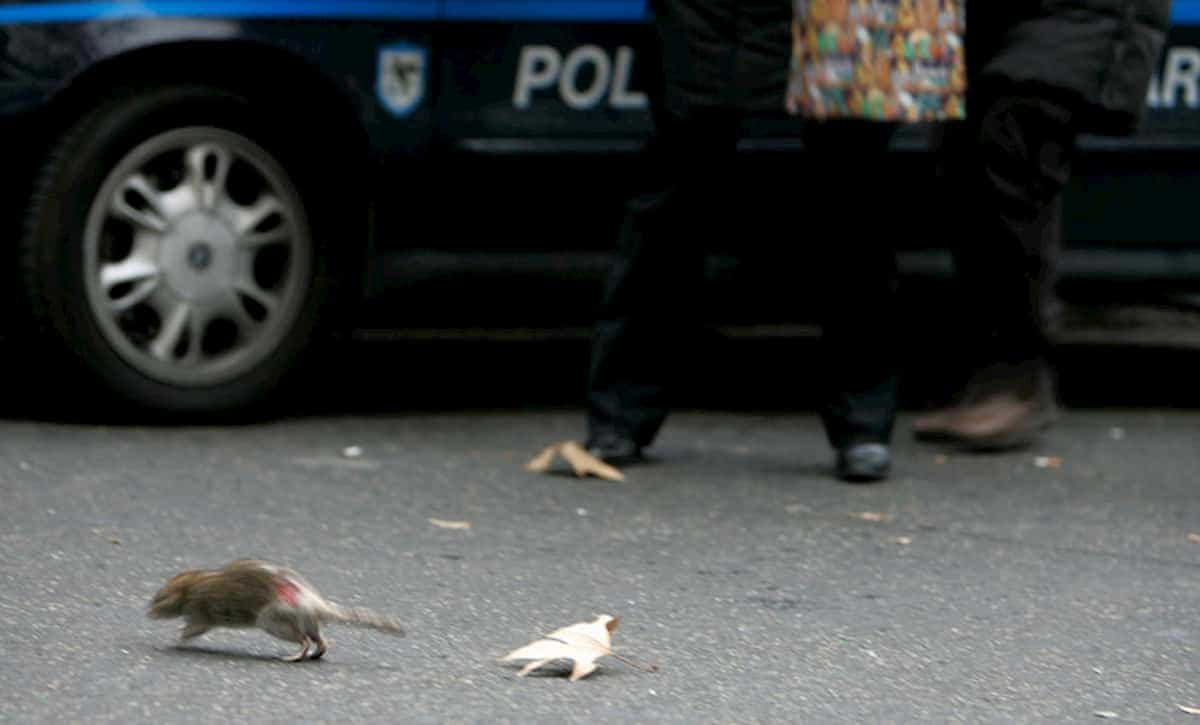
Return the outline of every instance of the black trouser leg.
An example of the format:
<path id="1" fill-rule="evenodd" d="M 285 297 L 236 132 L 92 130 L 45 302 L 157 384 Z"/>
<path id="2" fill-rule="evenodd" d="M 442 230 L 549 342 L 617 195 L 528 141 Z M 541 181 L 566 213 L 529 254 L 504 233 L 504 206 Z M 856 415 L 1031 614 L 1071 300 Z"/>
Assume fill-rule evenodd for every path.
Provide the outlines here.
<path id="1" fill-rule="evenodd" d="M 682 369 L 695 326 L 698 286 L 702 283 L 706 236 L 728 211 L 722 208 L 722 191 L 736 143 L 736 120 L 725 113 L 708 113 L 685 119 L 663 120 L 649 150 L 649 182 L 647 190 L 631 199 L 627 205 L 594 334 L 587 392 L 589 437 L 606 431 L 632 439 L 643 447 L 651 443 L 668 414 L 670 385 Z"/>
<path id="2" fill-rule="evenodd" d="M 878 176 L 870 171 L 881 163 L 895 127 L 873 122 L 838 121 L 825 124 L 809 123 L 805 131 L 805 177 L 820 185 L 815 195 L 804 194 L 811 204 L 806 213 L 826 220 L 821 226 L 837 232 L 812 240 L 820 266 L 814 278 L 821 280 L 820 298 L 822 326 L 821 352 L 823 359 L 821 384 L 825 386 L 821 414 L 828 440 L 836 448 L 863 442 L 890 443 L 897 409 L 898 385 L 898 319 L 895 296 L 898 280 L 895 249 L 891 241 L 896 230 L 888 226 L 889 218 L 874 202 L 885 189 L 867 186 Z"/>
<path id="3" fill-rule="evenodd" d="M 970 363 L 976 368 L 992 363 L 1008 363 L 1027 368 L 1041 366 L 1049 357 L 1049 336 L 1057 311 L 1055 289 L 1062 231 L 1061 194 L 1069 178 L 1075 136 L 1069 107 L 1051 98 L 1018 89 L 980 90 L 967 110 L 971 118 L 947 135 L 947 178 L 957 214 L 952 220 L 955 268 L 965 310 Z"/>
<path id="4" fill-rule="evenodd" d="M 648 163 L 641 191 L 628 202 L 595 331 L 587 392 L 589 437 L 608 431 L 648 446 L 668 414 L 670 385 L 683 368 L 696 317 L 707 237 L 729 220 L 729 172 L 736 148 L 740 115 L 759 106 L 779 109 L 786 80 L 790 3 L 785 0 L 651 0 L 656 34 L 655 57 L 643 57 L 651 71 L 646 87 L 656 128 L 647 156 Z"/>

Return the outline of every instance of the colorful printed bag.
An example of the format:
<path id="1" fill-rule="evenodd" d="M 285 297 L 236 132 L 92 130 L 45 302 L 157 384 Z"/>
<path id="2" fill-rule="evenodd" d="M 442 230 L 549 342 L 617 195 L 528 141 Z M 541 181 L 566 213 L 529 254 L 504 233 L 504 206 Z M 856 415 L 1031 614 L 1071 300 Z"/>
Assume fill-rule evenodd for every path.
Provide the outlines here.
<path id="1" fill-rule="evenodd" d="M 963 39 L 966 0 L 793 0 L 795 11 L 792 28 L 793 45 L 786 104 L 789 113 L 815 119 L 842 118 L 900 122 L 959 120 L 965 117 L 964 95 L 966 84 Z"/>

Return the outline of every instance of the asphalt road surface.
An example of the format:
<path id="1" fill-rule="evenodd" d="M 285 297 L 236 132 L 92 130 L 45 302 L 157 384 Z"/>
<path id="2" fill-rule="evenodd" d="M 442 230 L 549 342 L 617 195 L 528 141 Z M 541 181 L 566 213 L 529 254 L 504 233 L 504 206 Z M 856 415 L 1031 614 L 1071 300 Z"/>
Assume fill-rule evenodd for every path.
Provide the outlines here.
<path id="1" fill-rule="evenodd" d="M 405 410 L 386 357 L 347 362 L 342 391 L 275 419 L 196 427 L 104 420 L 103 414 L 36 415 L 36 395 L 9 406 L 0 426 L 0 715 L 4 722 L 362 721 L 395 722 L 613 721 L 737 722 L 1094 721 L 1187 722 L 1182 706 L 1200 708 L 1200 542 L 1200 488 L 1200 410 L 1169 407 L 1168 394 L 1118 406 L 1114 380 L 1137 381 L 1110 356 L 1072 370 L 1109 369 L 1109 395 L 1086 395 L 1036 450 L 974 457 L 913 443 L 901 418 L 894 479 L 872 487 L 841 484 L 829 476 L 830 454 L 812 410 L 777 406 L 682 410 L 669 420 L 649 465 L 629 470 L 624 484 L 574 478 L 561 464 L 544 476 L 521 468 L 543 445 L 581 435 L 581 418 L 568 393 L 577 376 L 546 377 L 544 358 L 503 360 L 473 380 L 466 360 L 446 365 L 423 386 L 459 389 Z M 147 621 L 144 606 L 162 580 L 184 567 L 213 566 L 243 555 L 271 559 L 297 567 L 335 601 L 394 613 L 410 628 L 405 639 L 333 625 L 326 659 L 300 665 L 278 661 L 294 647 L 260 632 L 215 630 L 186 647 L 177 645 L 177 623 Z M 614 650 L 660 671 L 646 674 L 605 656 L 590 678 L 568 683 L 561 667 L 523 679 L 498 657 L 552 630 L 599 614 L 617 616 Z M 439 528 L 430 519 L 470 522 L 470 529 Z M 1183 370 L 1175 358 L 1142 371 Z M 463 388 L 479 392 L 482 406 L 465 405 Z"/>

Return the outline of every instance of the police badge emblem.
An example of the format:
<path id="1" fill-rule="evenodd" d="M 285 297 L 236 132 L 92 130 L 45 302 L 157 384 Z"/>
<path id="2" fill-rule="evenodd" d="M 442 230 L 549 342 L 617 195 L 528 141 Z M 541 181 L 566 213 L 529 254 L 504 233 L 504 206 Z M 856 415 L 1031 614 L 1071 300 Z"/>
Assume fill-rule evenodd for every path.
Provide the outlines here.
<path id="1" fill-rule="evenodd" d="M 427 54 L 425 48 L 405 43 L 399 43 L 380 48 L 378 53 L 376 90 L 378 98 L 384 107 L 395 116 L 406 116 L 422 101 L 425 92 L 426 62 Z"/>

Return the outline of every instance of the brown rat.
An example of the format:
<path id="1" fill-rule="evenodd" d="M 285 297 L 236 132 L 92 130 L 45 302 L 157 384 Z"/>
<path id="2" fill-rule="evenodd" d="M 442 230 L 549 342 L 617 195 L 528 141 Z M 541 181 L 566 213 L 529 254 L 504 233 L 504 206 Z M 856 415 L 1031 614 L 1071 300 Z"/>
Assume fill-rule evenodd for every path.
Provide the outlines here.
<path id="1" fill-rule="evenodd" d="M 258 628 L 280 639 L 301 644 L 301 652 L 281 659 L 289 661 L 321 658 L 328 649 L 320 630 L 321 622 L 334 622 L 367 627 L 403 636 L 404 630 L 397 620 L 365 609 L 342 607 L 325 599 L 315 587 L 294 570 L 259 560 L 238 559 L 219 569 L 196 569 L 184 571 L 172 577 L 153 597 L 147 615 L 150 619 L 186 618 L 180 639 L 192 639 L 215 627 L 242 628 Z"/>

